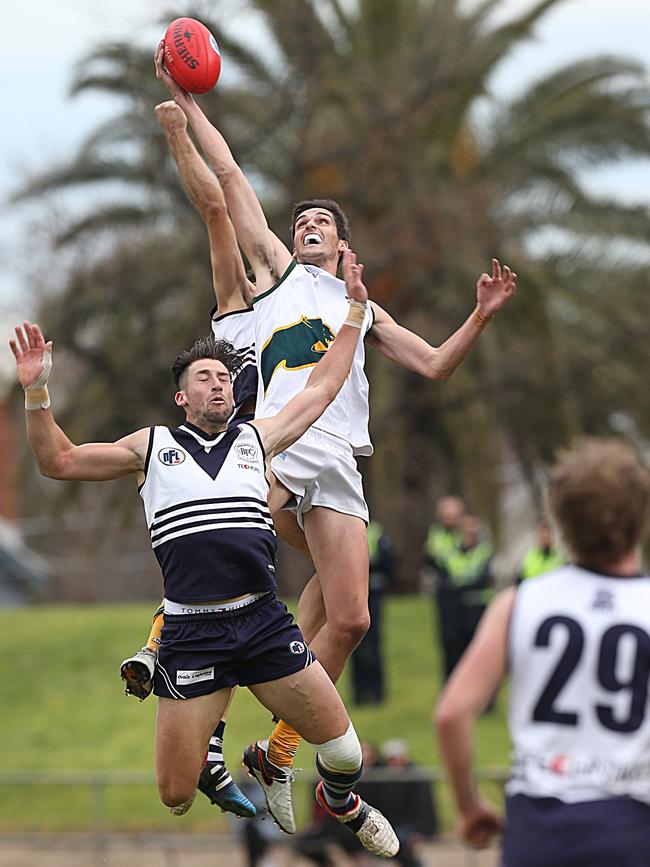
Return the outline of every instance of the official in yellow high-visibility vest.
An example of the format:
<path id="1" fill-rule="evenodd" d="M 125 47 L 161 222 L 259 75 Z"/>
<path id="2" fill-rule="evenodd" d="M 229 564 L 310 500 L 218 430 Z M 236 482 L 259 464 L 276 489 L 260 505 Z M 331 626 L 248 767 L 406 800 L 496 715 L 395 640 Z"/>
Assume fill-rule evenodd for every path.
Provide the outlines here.
<path id="1" fill-rule="evenodd" d="M 429 529 L 425 547 L 428 565 L 432 567 L 436 573 L 445 570 L 448 557 L 459 547 L 461 541 L 460 522 L 465 512 L 465 506 L 463 500 L 456 496 L 446 496 L 439 499 L 436 505 L 436 521 Z"/>
<path id="2" fill-rule="evenodd" d="M 444 659 L 444 675 L 448 677 L 473 636 L 483 611 L 493 595 L 491 567 L 492 549 L 489 542 L 481 538 L 481 525 L 479 519 L 472 515 L 466 515 L 459 521 L 460 541 L 457 547 L 448 552 L 443 566 L 437 567 L 438 581 L 436 592 L 439 613 L 440 635 Z"/>
<path id="3" fill-rule="evenodd" d="M 551 528 L 547 523 L 543 522 L 538 525 L 537 531 L 538 535 L 537 545 L 527 551 L 522 560 L 519 575 L 517 579 L 517 585 L 528 578 L 547 573 L 563 565 L 567 561 L 562 553 L 552 545 Z"/>

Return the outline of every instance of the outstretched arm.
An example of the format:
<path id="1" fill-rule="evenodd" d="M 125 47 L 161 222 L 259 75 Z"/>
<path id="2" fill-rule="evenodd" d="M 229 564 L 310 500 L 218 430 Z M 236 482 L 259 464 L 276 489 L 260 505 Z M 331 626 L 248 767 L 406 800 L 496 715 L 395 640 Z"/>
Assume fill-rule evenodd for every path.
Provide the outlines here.
<path id="1" fill-rule="evenodd" d="M 477 304 L 474 311 L 457 331 L 438 347 L 434 347 L 412 332 L 401 326 L 385 311 L 372 302 L 375 315 L 375 320 L 366 340 L 388 358 L 401 366 L 434 380 L 447 380 L 465 358 L 492 317 L 516 292 L 516 275 L 507 265 L 502 268 L 498 260 L 492 259 L 492 274 L 483 273 L 477 282 Z"/>
<path id="2" fill-rule="evenodd" d="M 25 321 L 22 326 L 15 327 L 16 339 L 9 342 L 16 361 L 18 378 L 25 391 L 26 422 L 28 442 L 43 475 L 58 479 L 97 480 L 115 479 L 133 473 L 142 474 L 149 433 L 145 428 L 114 443 L 98 443 L 75 446 L 55 422 L 50 405 L 47 382 L 51 366 L 52 342 L 46 342 L 39 327 Z"/>
<path id="3" fill-rule="evenodd" d="M 481 799 L 477 791 L 473 774 L 474 752 L 474 728 L 476 719 L 493 698 L 506 673 L 508 632 L 515 593 L 514 588 L 508 588 L 499 595 L 486 610 L 473 639 L 447 683 L 438 704 L 435 718 L 441 757 L 448 776 L 460 816 L 460 832 L 466 843 L 477 848 L 485 847 L 501 827 L 501 817 L 494 807 Z"/>
<path id="4" fill-rule="evenodd" d="M 303 390 L 293 397 L 277 415 L 252 422 L 259 430 L 268 458 L 281 452 L 297 440 L 322 414 L 339 392 L 349 372 L 366 312 L 367 292 L 362 280 L 364 266 L 357 264 L 355 253 L 346 249 L 343 254 L 343 273 L 350 304 L 348 317 L 324 356 L 314 367 Z"/>
<path id="5" fill-rule="evenodd" d="M 255 288 L 249 283 L 221 187 L 217 179 L 202 159 L 187 132 L 187 119 L 181 108 L 173 101 L 167 101 L 155 107 L 156 117 L 165 134 L 170 151 L 177 165 L 185 191 L 205 223 L 209 237 L 214 290 L 220 314 L 250 307 Z"/>
<path id="6" fill-rule="evenodd" d="M 224 193 L 238 240 L 255 274 L 257 293 L 264 292 L 280 278 L 291 262 L 291 253 L 270 229 L 258 199 L 252 187 L 234 158 L 227 143 L 219 131 L 212 125 L 191 95 L 178 86 L 164 66 L 163 45 L 161 41 L 156 51 L 154 58 L 156 74 L 185 113 L 208 161 L 216 173 Z"/>

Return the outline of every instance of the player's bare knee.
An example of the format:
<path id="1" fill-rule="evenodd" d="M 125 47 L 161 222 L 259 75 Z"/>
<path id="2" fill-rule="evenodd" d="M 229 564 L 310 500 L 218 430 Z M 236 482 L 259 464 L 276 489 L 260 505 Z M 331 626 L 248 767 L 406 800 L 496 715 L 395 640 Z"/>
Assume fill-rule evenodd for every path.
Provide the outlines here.
<path id="1" fill-rule="evenodd" d="M 159 781 L 158 786 L 159 797 L 163 804 L 168 807 L 177 807 L 189 800 L 193 796 L 196 786 L 196 781 L 172 780 Z"/>
<path id="2" fill-rule="evenodd" d="M 363 638 L 368 630 L 370 625 L 370 616 L 367 610 L 359 612 L 352 612 L 346 615 L 339 616 L 333 621 L 328 617 L 328 623 L 332 639 L 337 642 L 337 646 L 348 648 L 350 653 L 354 650 Z"/>
<path id="3" fill-rule="evenodd" d="M 158 777 L 158 795 L 163 803 L 166 807 L 178 807 L 183 804 L 191 798 L 196 788 L 196 781 L 198 778 L 198 772 L 196 777 L 185 774 L 172 774 Z"/>

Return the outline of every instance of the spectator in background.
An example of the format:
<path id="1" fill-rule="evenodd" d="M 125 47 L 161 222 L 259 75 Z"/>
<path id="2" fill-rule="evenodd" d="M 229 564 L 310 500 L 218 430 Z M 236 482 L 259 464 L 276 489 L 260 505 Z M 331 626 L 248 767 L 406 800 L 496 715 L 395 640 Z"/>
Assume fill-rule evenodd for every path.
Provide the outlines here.
<path id="1" fill-rule="evenodd" d="M 384 700 L 384 674 L 382 644 L 383 603 L 385 594 L 395 583 L 394 555 L 391 541 L 379 522 L 371 520 L 367 528 L 367 534 L 369 553 L 369 587 L 368 604 L 370 616 L 370 627 L 361 642 L 352 655 L 352 678 L 354 702 L 358 704 L 379 703 Z"/>
<path id="2" fill-rule="evenodd" d="M 436 519 L 429 529 L 426 544 L 427 561 L 436 573 L 446 569 L 447 560 L 450 554 L 457 549 L 460 543 L 460 522 L 465 512 L 465 504 L 459 496 L 444 496 L 437 501 L 436 508 Z"/>
<path id="3" fill-rule="evenodd" d="M 446 673 L 447 667 L 447 658 L 451 655 L 455 626 L 445 627 L 451 620 L 455 621 L 456 600 L 449 591 L 447 564 L 450 555 L 458 549 L 461 539 L 460 522 L 465 512 L 465 503 L 459 496 L 445 496 L 438 499 L 435 510 L 435 521 L 429 528 L 425 547 L 426 555 L 426 564 L 433 574 L 432 590 L 436 601 L 439 634 L 443 652 L 443 665 Z"/>
<path id="4" fill-rule="evenodd" d="M 402 867 L 422 867 L 423 863 L 417 852 L 418 844 L 433 837 L 436 833 L 438 824 L 430 780 L 420 775 L 417 766 L 411 761 L 409 746 L 405 740 L 396 738 L 387 741 L 382 745 L 380 753 L 383 760 L 385 773 L 381 781 L 375 782 L 362 780 L 360 784 L 364 790 L 379 798 L 387 811 L 393 818 L 393 827 L 400 843 L 400 849 L 394 861 Z"/>
<path id="5" fill-rule="evenodd" d="M 563 565 L 566 561 L 562 553 L 553 546 L 551 528 L 548 522 L 542 520 L 537 526 L 537 544 L 526 552 L 523 558 L 516 584 L 519 584 L 528 578 L 547 573 Z"/>
<path id="6" fill-rule="evenodd" d="M 266 813 L 266 805 L 263 791 L 256 781 L 249 777 L 243 777 L 238 782 L 239 788 L 258 810 L 255 816 L 244 822 L 236 820 L 233 815 L 229 814 L 230 822 L 233 833 L 237 835 L 245 850 L 246 856 L 246 867 L 279 867 L 283 860 L 277 856 L 278 847 L 282 842 L 282 833 L 276 825 Z M 338 828 L 339 823 L 333 822 Z"/>
<path id="7" fill-rule="evenodd" d="M 443 566 L 438 566 L 436 594 L 439 616 L 439 627 L 444 659 L 444 675 L 446 681 L 471 640 L 484 610 L 492 595 L 492 576 L 491 569 L 492 549 L 490 543 L 482 537 L 481 523 L 475 515 L 465 514 L 458 519 L 458 545 L 448 551 Z"/>

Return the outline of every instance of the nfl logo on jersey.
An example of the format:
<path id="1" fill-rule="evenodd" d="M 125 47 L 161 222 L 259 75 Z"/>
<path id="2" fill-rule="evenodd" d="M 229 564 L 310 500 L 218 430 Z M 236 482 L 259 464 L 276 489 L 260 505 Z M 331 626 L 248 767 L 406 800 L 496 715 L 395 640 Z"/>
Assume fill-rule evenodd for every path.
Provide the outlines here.
<path id="1" fill-rule="evenodd" d="M 185 454 L 181 449 L 171 448 L 160 449 L 158 453 L 158 459 L 164 464 L 168 466 L 178 465 L 184 462 L 185 458 Z"/>

